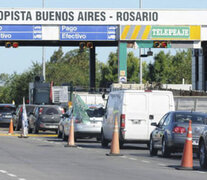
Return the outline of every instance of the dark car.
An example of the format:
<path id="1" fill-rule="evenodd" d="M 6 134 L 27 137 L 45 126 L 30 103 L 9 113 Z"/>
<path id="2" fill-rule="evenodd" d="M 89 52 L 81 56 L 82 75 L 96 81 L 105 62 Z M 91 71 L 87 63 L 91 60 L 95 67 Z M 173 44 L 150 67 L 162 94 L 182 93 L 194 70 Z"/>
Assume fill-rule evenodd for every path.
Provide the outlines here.
<path id="1" fill-rule="evenodd" d="M 22 126 L 22 119 L 23 105 L 19 105 L 16 110 L 16 112 L 13 117 L 13 121 L 14 127 L 16 131 L 19 131 Z M 25 104 L 27 115 L 28 117 L 30 113 L 33 112 L 33 111 L 36 106 L 37 105 L 31 104 Z"/>
<path id="2" fill-rule="evenodd" d="M 207 127 L 205 127 L 205 128 L 201 135 L 199 139 L 199 154 L 200 164 L 201 168 L 206 169 L 207 169 Z"/>
<path id="3" fill-rule="evenodd" d="M 33 110 L 35 111 L 31 112 L 28 118 L 29 122 L 29 132 L 38 133 L 40 129 L 41 130 L 52 130 L 57 132 L 58 128 L 58 125 L 62 115 L 64 113 L 64 109 L 60 106 L 56 105 L 39 105 Z"/>
<path id="4" fill-rule="evenodd" d="M 192 134 L 193 138 L 192 141 L 193 147 L 195 151 L 198 151 L 198 148 L 199 138 L 202 132 L 207 125 L 206 124 L 207 114 L 203 113 L 194 112 L 180 111 L 173 111 L 175 112 L 170 112 L 164 115 L 160 121 L 159 124 L 154 123 L 150 124 L 156 126 L 156 127 L 152 132 L 150 138 L 150 156 L 157 155 L 158 150 L 161 150 L 162 154 L 162 156 L 166 157 L 170 155 L 171 153 L 176 152 L 182 152 L 187 134 L 190 119 L 192 122 Z"/>
<path id="5" fill-rule="evenodd" d="M 3 125 L 9 126 L 7 125 L 9 125 L 14 113 L 15 113 L 16 108 L 15 105 L 11 104 L 0 104 L 0 125 L 4 126 Z"/>

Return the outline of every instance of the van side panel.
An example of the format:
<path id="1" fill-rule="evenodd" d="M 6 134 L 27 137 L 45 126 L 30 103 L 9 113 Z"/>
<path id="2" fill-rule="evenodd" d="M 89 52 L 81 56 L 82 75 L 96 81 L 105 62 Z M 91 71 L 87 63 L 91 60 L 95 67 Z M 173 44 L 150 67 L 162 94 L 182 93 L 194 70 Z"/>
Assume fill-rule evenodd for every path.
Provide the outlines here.
<path id="1" fill-rule="evenodd" d="M 142 140 L 146 140 L 148 136 L 148 98 L 147 94 L 141 93 L 125 93 L 124 100 L 124 108 L 123 115 L 124 113 L 126 118 L 125 133 L 124 140 L 138 140 L 136 139 Z"/>

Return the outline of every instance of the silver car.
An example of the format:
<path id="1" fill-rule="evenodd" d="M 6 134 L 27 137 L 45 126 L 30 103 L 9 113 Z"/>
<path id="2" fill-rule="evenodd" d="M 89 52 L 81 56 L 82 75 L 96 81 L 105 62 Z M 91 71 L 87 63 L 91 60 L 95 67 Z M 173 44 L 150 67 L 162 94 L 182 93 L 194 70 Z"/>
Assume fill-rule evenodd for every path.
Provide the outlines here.
<path id="1" fill-rule="evenodd" d="M 102 124 L 104 112 L 104 110 L 102 106 L 94 105 L 88 105 L 88 109 L 85 110 L 85 113 L 79 114 L 78 112 L 77 114 L 72 110 L 68 117 L 66 118 L 65 119 L 64 125 L 63 129 L 62 134 L 63 139 L 66 140 L 69 135 L 70 122 L 73 117 L 74 121 L 74 126 L 75 140 L 80 139 L 87 138 L 91 138 L 96 137 L 99 142 L 100 138 Z"/>
<path id="2" fill-rule="evenodd" d="M 182 152 L 187 134 L 187 132 L 189 124 L 189 120 L 193 121 L 192 122 L 192 134 L 193 138 L 192 142 L 195 152 L 199 150 L 198 149 L 199 138 L 202 132 L 207 125 L 206 124 L 207 114 L 203 113 L 194 112 L 182 111 L 173 111 L 175 112 L 170 112 L 164 115 L 162 119 L 160 120 L 159 124 L 154 123 L 150 124 L 156 126 L 155 130 L 152 131 L 150 138 L 150 155 L 152 156 L 157 155 L 158 150 L 161 150 L 163 156 L 165 157 L 170 156 L 171 153 L 176 152 Z"/>

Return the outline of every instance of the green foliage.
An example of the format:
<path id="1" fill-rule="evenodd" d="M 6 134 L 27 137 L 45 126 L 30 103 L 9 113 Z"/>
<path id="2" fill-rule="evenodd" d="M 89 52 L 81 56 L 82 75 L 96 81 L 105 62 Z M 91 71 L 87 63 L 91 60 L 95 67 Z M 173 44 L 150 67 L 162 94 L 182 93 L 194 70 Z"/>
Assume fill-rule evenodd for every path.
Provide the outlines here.
<path id="1" fill-rule="evenodd" d="M 55 85 L 60 85 L 64 83 L 69 83 L 73 80 L 73 85 L 76 86 L 89 87 L 89 51 L 90 50 L 86 49 L 82 52 L 78 49 L 71 50 L 64 55 L 61 46 L 51 57 L 49 62 L 46 63 L 46 81 L 49 82 L 53 81 Z M 144 61 L 142 62 L 143 72 L 143 83 L 149 81 L 150 83 L 154 82 L 159 83 L 182 83 L 182 79 L 184 78 L 186 83 L 191 83 L 191 50 L 186 51 L 178 51 L 174 56 L 169 53 L 165 54 L 162 50 L 154 57 L 154 62 L 149 64 Z M 22 103 L 22 99 L 24 96 L 28 100 L 28 94 L 29 82 L 33 82 L 36 75 L 41 75 L 42 69 L 42 65 L 38 63 L 33 63 L 32 67 L 27 71 L 26 71 L 21 74 L 17 74 L 15 73 L 11 75 L 5 74 L 0 74 L 0 80 L 5 85 L 0 87 L 0 103 L 11 103 L 14 99 L 17 105 Z M 118 82 L 118 53 L 111 52 L 109 56 L 108 62 L 106 64 L 96 61 L 96 85 L 100 87 L 109 87 L 109 85 L 115 82 Z M 134 56 L 133 52 L 129 52 L 127 56 L 127 78 L 129 83 L 139 83 L 139 67 L 140 59 Z"/>
<path id="2" fill-rule="evenodd" d="M 149 82 L 165 83 L 172 84 L 180 84 L 182 83 L 182 79 L 184 78 L 186 83 L 191 83 L 191 58 L 192 60 L 191 54 L 191 50 L 186 51 L 176 51 L 178 52 L 174 56 L 169 53 L 166 54 L 162 51 L 157 54 L 154 59 L 154 63 L 152 65 L 151 62 L 148 66 L 148 70 L 149 72 L 147 77 Z"/>
<path id="3" fill-rule="evenodd" d="M 109 58 L 109 59 L 106 65 L 104 64 L 101 65 L 101 74 L 102 74 L 100 82 L 100 87 L 108 87 L 113 83 L 118 82 L 118 56 L 117 52 L 115 53 L 110 53 Z M 129 52 L 127 56 L 127 77 L 128 83 L 138 83 L 139 81 L 139 66 L 140 60 L 136 57 L 135 57 L 133 52 Z M 148 71 L 146 62 L 142 62 L 143 72 L 143 77 L 146 78 L 147 76 Z M 144 79 L 143 82 L 146 82 L 146 79 Z"/>

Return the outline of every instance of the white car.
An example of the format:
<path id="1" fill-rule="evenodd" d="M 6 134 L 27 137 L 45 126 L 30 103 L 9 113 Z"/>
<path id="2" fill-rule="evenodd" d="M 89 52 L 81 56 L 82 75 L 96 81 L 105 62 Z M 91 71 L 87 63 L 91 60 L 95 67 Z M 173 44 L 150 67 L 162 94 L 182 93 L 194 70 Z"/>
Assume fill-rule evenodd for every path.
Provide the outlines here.
<path id="1" fill-rule="evenodd" d="M 100 141 L 101 130 L 104 112 L 104 108 L 102 106 L 94 105 L 88 105 L 88 109 L 85 110 L 85 112 L 76 114 L 73 109 L 67 118 L 65 118 L 64 126 L 63 127 L 62 136 L 63 140 L 67 140 L 67 138 L 69 135 L 70 123 L 72 117 L 74 121 L 74 128 L 75 140 L 80 139 L 87 138 L 91 138 L 96 137 L 98 141 L 99 139 Z"/>

